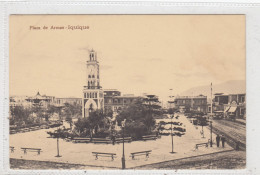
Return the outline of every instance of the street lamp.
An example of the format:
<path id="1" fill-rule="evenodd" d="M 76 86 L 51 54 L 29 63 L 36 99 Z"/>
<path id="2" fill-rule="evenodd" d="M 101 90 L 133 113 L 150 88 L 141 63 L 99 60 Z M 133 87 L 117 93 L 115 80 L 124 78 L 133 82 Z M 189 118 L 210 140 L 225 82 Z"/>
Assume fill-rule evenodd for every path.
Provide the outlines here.
<path id="1" fill-rule="evenodd" d="M 210 135 L 211 133 L 210 140 L 210 146 L 211 148 L 213 143 L 212 140 L 212 121 L 210 121 Z"/>
<path id="2" fill-rule="evenodd" d="M 172 124 L 172 120 L 174 116 L 174 112 L 172 108 L 171 107 L 172 107 L 171 104 L 175 102 L 173 100 L 172 102 L 172 98 L 175 97 L 171 95 L 173 94 L 171 94 L 173 89 L 169 89 L 170 91 L 170 96 L 169 96 L 171 100 L 169 101 L 167 102 L 170 103 L 170 108 L 172 110 L 171 119 L 171 137 L 172 147 L 172 151 L 170 153 L 172 154 L 176 152 L 173 152 L 173 131 Z"/>
<path id="3" fill-rule="evenodd" d="M 124 131 L 125 123 L 126 119 L 123 119 L 125 120 L 121 122 L 122 129 L 123 139 L 123 147 L 122 160 L 122 169 L 125 169 L 125 160 L 124 147 Z"/>
<path id="4" fill-rule="evenodd" d="M 172 151 L 170 153 L 172 154 L 176 152 L 173 152 L 173 132 L 172 123 L 172 119 L 174 116 L 174 112 L 171 116 L 171 137 L 172 147 Z"/>
<path id="5" fill-rule="evenodd" d="M 57 155 L 54 157 L 61 157 L 61 155 L 59 155 L 59 141 L 60 129 L 58 129 L 57 136 Z"/>

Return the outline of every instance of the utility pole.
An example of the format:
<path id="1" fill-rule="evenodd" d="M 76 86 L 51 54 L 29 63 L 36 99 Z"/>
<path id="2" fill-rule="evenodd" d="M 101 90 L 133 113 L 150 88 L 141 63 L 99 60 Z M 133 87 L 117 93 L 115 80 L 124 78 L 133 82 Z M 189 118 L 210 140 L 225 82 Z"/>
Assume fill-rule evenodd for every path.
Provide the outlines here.
<path id="1" fill-rule="evenodd" d="M 210 138 L 210 146 L 211 148 L 213 143 L 212 140 L 212 121 L 210 121 L 210 135 L 211 133 Z"/>
<path id="2" fill-rule="evenodd" d="M 123 119 L 125 120 L 121 122 L 122 129 L 123 133 L 123 147 L 122 160 L 122 169 L 125 169 L 125 159 L 124 146 L 124 131 L 126 119 Z"/>
<path id="3" fill-rule="evenodd" d="M 213 115 L 213 105 L 212 92 L 212 81 L 211 83 L 211 118 Z"/>

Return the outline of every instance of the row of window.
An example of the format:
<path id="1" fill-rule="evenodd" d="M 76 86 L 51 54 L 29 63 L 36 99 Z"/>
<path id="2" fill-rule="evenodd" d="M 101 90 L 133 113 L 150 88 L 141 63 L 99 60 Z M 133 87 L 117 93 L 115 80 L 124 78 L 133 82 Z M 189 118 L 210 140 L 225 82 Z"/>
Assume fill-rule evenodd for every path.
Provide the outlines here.
<path id="1" fill-rule="evenodd" d="M 95 75 L 90 76 L 92 75 L 88 75 L 88 78 L 95 78 Z M 97 78 L 99 78 L 99 75 L 97 75 Z"/>
<path id="2" fill-rule="evenodd" d="M 190 103 L 197 104 L 206 104 L 206 100 L 192 100 L 194 101 L 188 100 L 179 100 L 178 99 L 177 104 L 192 104 Z"/>
<path id="3" fill-rule="evenodd" d="M 88 86 L 95 86 L 95 81 L 92 82 L 92 81 L 89 82 L 88 80 Z M 97 86 L 99 86 L 99 82 L 97 82 Z"/>
<path id="4" fill-rule="evenodd" d="M 84 98 L 97 98 L 97 93 L 95 92 L 92 92 L 88 93 L 84 93 Z"/>
<path id="5" fill-rule="evenodd" d="M 105 103 L 110 103 L 117 104 L 124 103 L 125 104 L 134 102 L 133 101 L 133 99 L 125 100 L 127 99 L 122 100 L 124 99 L 105 99 Z"/>

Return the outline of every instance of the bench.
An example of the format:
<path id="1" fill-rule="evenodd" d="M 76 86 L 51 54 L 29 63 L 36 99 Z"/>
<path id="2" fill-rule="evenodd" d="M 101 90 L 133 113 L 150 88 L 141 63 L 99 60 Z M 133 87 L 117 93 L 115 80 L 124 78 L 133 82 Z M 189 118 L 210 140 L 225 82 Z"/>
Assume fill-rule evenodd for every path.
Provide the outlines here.
<path id="1" fill-rule="evenodd" d="M 157 136 L 155 135 L 145 135 L 147 136 L 142 136 L 142 140 L 146 141 L 147 140 L 156 140 L 157 138 Z"/>
<path id="2" fill-rule="evenodd" d="M 27 154 L 27 151 L 36 152 L 37 152 L 39 156 L 40 152 L 42 152 L 41 149 L 37 148 L 22 148 L 21 148 L 23 152 L 24 150 L 24 154 Z"/>
<path id="3" fill-rule="evenodd" d="M 15 150 L 13 146 L 8 147 L 10 148 L 12 154 L 13 152 L 14 154 L 14 150 Z"/>
<path id="4" fill-rule="evenodd" d="M 108 144 L 112 142 L 111 139 L 107 139 L 97 138 L 92 138 L 92 142 L 96 144 L 97 143 L 104 143 Z"/>
<path id="5" fill-rule="evenodd" d="M 196 144 L 195 149 L 198 149 L 198 147 L 203 146 L 208 147 L 208 143 L 209 145 L 208 141 L 207 143 L 204 143 Z"/>
<path id="6" fill-rule="evenodd" d="M 10 130 L 10 134 L 15 134 L 16 132 L 16 130 Z"/>
<path id="7" fill-rule="evenodd" d="M 98 158 L 98 156 L 103 157 L 111 157 L 112 158 L 112 162 L 113 161 L 116 155 L 115 153 L 108 153 L 96 152 L 92 152 L 93 156 L 95 156 L 95 160 L 99 159 Z"/>
<path id="8" fill-rule="evenodd" d="M 147 150 L 149 151 L 134 152 L 129 154 L 131 154 L 130 158 L 131 156 L 134 161 L 134 157 L 137 156 L 145 155 L 147 160 L 148 157 L 149 159 L 149 154 L 151 154 L 152 150 Z"/>
<path id="9" fill-rule="evenodd" d="M 35 127 L 31 127 L 30 128 L 29 127 L 30 131 L 34 131 L 39 129 Z"/>
<path id="10" fill-rule="evenodd" d="M 90 142 L 91 138 L 72 138 L 74 139 L 69 138 L 65 140 L 68 141 L 70 139 L 71 139 L 73 143 L 86 143 Z"/>
<path id="11" fill-rule="evenodd" d="M 128 143 L 132 142 L 132 138 L 130 137 L 125 137 L 124 140 L 124 142 L 128 142 Z M 123 143 L 123 138 L 116 138 L 115 141 L 117 143 Z"/>

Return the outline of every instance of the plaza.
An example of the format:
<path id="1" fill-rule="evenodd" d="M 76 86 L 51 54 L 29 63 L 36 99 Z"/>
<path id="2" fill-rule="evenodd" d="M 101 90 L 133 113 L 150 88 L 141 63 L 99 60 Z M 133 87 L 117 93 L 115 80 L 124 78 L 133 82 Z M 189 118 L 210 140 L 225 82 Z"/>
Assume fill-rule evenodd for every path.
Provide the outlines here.
<path id="1" fill-rule="evenodd" d="M 43 129 L 36 131 L 32 131 L 25 133 L 19 133 L 10 135 L 10 146 L 15 146 L 15 150 L 12 154 L 10 150 L 10 158 L 32 160 L 56 162 L 74 164 L 88 165 L 92 169 L 106 169 L 110 168 L 117 169 L 121 169 L 122 144 L 114 144 L 116 145 L 108 144 L 78 143 L 66 142 L 65 140 L 59 139 L 60 155 L 63 157 L 55 157 L 57 154 L 57 139 L 47 137 L 49 136 L 46 132 L 54 129 Z M 139 166 L 161 162 L 178 159 L 203 155 L 225 151 L 232 150 L 232 149 L 229 145 L 225 144 L 225 148 L 221 147 L 217 148 L 215 142 L 216 135 L 214 133 L 212 136 L 214 142 L 213 147 L 200 147 L 195 151 L 195 144 L 208 142 L 210 138 L 210 130 L 206 127 L 204 127 L 204 138 L 202 138 L 200 126 L 195 126 L 182 114 L 177 114 L 180 116 L 178 119 L 174 118 L 174 120 L 181 122 L 186 129 L 186 133 L 181 137 L 175 136 L 173 137 L 174 147 L 174 154 L 170 154 L 171 148 L 171 136 L 162 136 L 158 140 L 144 141 L 134 141 L 130 143 L 125 143 L 125 150 L 126 168 L 133 168 Z M 99 152 L 116 153 L 116 157 L 112 162 L 111 157 L 102 157 L 95 161 L 95 156 L 92 155 L 92 152 Z M 129 154 L 133 152 L 145 151 L 148 150 L 153 150 L 147 160 L 144 156 L 138 156 L 133 161 Z M 36 152 L 29 152 L 26 154 L 20 149 L 21 147 L 36 148 L 41 148 L 42 152 L 38 156 Z M 170 121 L 170 119 L 161 119 L 159 120 Z"/>

